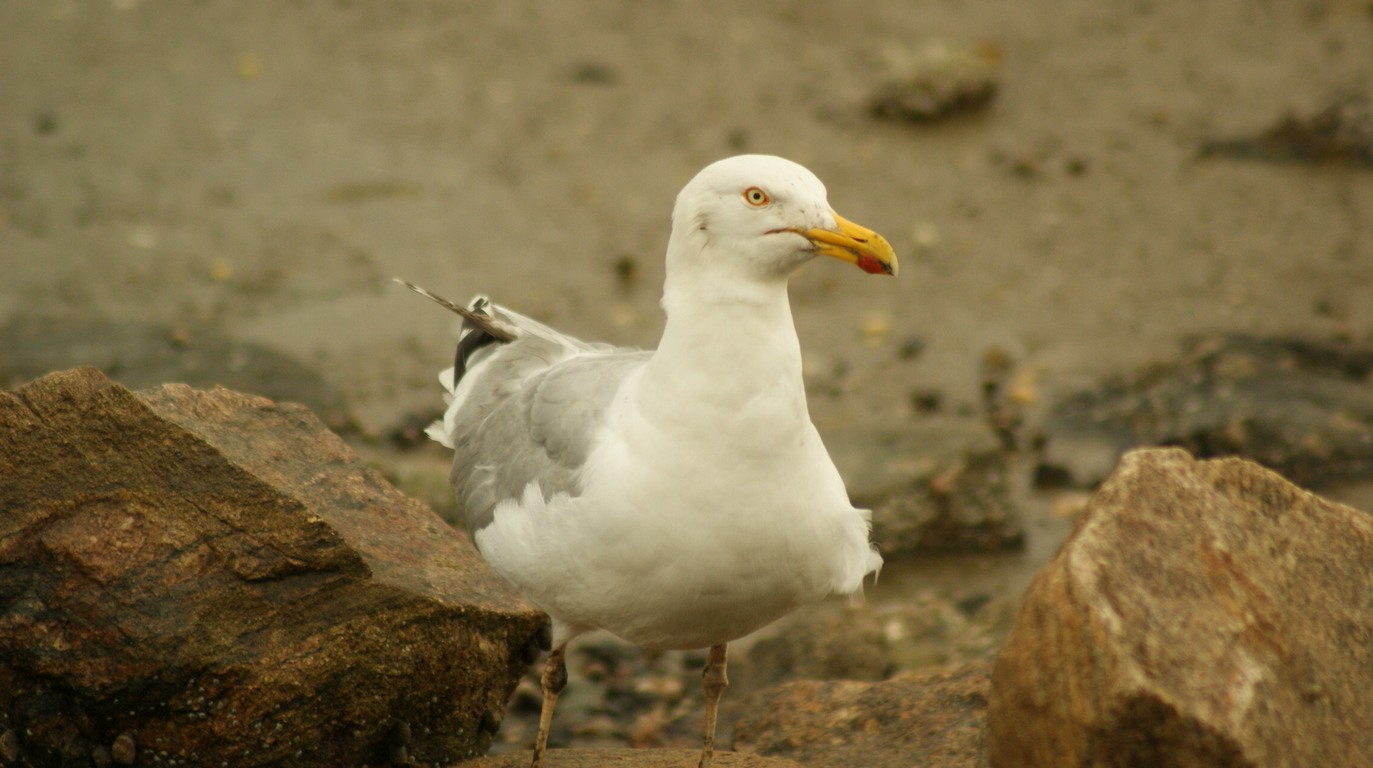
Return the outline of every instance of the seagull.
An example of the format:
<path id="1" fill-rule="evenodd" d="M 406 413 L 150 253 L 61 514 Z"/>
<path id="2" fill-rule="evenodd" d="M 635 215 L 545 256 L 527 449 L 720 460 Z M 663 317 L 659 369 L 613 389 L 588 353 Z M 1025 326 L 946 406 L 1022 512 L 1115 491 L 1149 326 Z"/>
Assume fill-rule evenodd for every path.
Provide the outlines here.
<path id="1" fill-rule="evenodd" d="M 646 649 L 706 649 L 704 742 L 698 768 L 711 765 L 719 700 L 727 685 L 726 644 L 828 594 L 856 595 L 883 561 L 869 541 L 870 511 L 855 508 L 808 412 L 802 377 L 802 360 L 787 293 L 788 276 L 817 256 L 833 257 L 873 274 L 897 275 L 898 261 L 887 239 L 834 213 L 821 180 L 801 165 L 774 156 L 744 155 L 718 161 L 701 170 L 678 195 L 673 212 L 662 301 L 667 321 L 658 348 L 650 352 L 584 342 L 478 296 L 465 308 L 398 280 L 464 317 L 453 367 L 439 374 L 449 401 L 442 420 L 429 427 L 427 435 L 455 452 L 450 476 L 473 541 L 491 567 L 551 618 L 552 644 L 541 678 L 543 700 L 531 766 L 542 768 L 553 711 L 567 680 L 565 654 L 569 640 L 602 629 Z"/>

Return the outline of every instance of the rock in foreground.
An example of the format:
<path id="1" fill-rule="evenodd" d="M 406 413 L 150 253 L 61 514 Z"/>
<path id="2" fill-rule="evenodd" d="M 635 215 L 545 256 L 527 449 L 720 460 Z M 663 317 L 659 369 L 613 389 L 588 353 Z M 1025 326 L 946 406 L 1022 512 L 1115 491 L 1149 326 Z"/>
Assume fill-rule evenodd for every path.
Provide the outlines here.
<path id="1" fill-rule="evenodd" d="M 988 722 L 990 766 L 1367 766 L 1373 758 L 1373 521 L 1365 514 L 1306 493 L 1269 471 L 1241 459 L 1197 461 L 1179 449 L 1132 451 L 1099 490 L 1075 533 L 1033 584 L 995 668 Z"/>
<path id="2" fill-rule="evenodd" d="M 481 563 L 464 538 L 369 470 L 306 409 L 220 389 L 199 392 L 177 384 L 133 394 L 90 368 L 53 374 L 0 397 L 0 692 L 0 730 L 14 735 L 21 758 L 34 765 L 121 763 L 212 766 L 363 765 L 385 763 L 401 749 L 414 759 L 441 763 L 485 751 L 516 680 L 536 650 L 543 618 L 512 595 Z"/>

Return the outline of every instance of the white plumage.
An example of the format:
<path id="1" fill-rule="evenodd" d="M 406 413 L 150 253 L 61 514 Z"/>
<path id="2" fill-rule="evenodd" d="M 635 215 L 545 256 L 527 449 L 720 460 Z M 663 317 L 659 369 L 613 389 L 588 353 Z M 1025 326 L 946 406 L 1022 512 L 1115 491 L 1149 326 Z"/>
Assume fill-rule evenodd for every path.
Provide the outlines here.
<path id="1" fill-rule="evenodd" d="M 452 397 L 444 418 L 428 434 L 456 451 L 452 477 L 475 542 L 489 564 L 553 619 L 553 649 L 545 675 L 545 711 L 533 762 L 539 766 L 553 706 L 564 679 L 563 652 L 569 639 L 601 628 L 642 646 L 674 649 L 713 648 L 707 668 L 707 731 L 701 766 L 710 762 L 716 702 L 724 686 L 724 645 L 827 593 L 853 594 L 882 561 L 868 541 L 869 515 L 851 505 L 840 477 L 809 418 L 801 374 L 801 357 L 785 286 L 792 271 L 817 255 L 833 256 L 874 273 L 896 274 L 897 261 L 884 238 L 833 213 L 821 182 L 805 168 L 779 157 L 741 156 L 717 162 L 700 172 L 679 194 L 673 217 L 663 301 L 668 320 L 658 350 L 650 353 L 584 343 L 480 298 L 468 310 L 456 366 L 441 376 Z"/>

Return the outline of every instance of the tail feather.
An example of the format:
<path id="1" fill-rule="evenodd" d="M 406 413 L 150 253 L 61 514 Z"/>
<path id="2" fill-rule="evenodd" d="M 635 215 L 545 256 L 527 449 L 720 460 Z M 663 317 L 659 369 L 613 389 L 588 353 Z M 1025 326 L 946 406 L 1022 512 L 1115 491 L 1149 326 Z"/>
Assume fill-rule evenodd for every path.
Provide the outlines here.
<path id="1" fill-rule="evenodd" d="M 395 282 L 463 317 L 465 321 L 499 342 L 513 341 L 516 337 L 515 333 L 495 321 L 484 311 L 488 303 L 485 298 L 477 298 L 472 308 L 462 307 L 400 278 L 392 278 Z"/>
<path id="2" fill-rule="evenodd" d="M 495 326 L 490 323 L 486 308 L 489 302 L 485 297 L 477 297 L 469 308 L 472 314 L 489 321 L 483 324 L 479 324 L 470 320 L 464 315 L 463 327 L 456 348 L 453 368 L 452 385 L 455 389 L 467 371 L 468 361 L 477 350 L 494 343 L 503 343 L 514 337 L 508 333 L 504 339 L 491 332 Z"/>
<path id="3" fill-rule="evenodd" d="M 469 359 L 479 350 L 489 344 L 511 342 L 517 337 L 514 331 L 495 320 L 486 310 L 490 303 L 485 297 L 480 296 L 475 299 L 470 307 L 464 307 L 449 301 L 422 288 L 399 278 L 393 278 L 395 282 L 463 317 L 462 331 L 455 352 L 453 371 L 450 391 L 455 391 L 458 383 L 467 371 Z"/>
<path id="4" fill-rule="evenodd" d="M 458 420 L 461 413 L 472 407 L 482 410 L 518 390 L 527 378 L 575 355 L 613 352 L 615 348 L 602 344 L 590 344 L 558 332 L 530 318 L 489 302 L 485 296 L 476 296 L 466 308 L 399 278 L 393 278 L 396 282 L 464 318 L 456 347 L 453 366 L 440 373 L 439 378 L 446 391 L 447 406 L 443 419 L 431 425 L 425 432 L 433 439 L 452 449 L 458 439 Z"/>

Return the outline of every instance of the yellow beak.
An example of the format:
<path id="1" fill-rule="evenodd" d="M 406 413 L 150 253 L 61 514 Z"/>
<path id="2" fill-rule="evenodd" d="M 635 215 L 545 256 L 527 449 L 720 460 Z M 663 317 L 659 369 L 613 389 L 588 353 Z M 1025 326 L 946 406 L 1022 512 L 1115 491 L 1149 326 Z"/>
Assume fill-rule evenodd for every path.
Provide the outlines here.
<path id="1" fill-rule="evenodd" d="M 888 241 L 878 233 L 844 218 L 834 212 L 837 230 L 814 228 L 799 232 L 811 242 L 818 253 L 852 263 L 870 274 L 884 274 L 896 276 L 899 268 L 897 257 Z"/>

